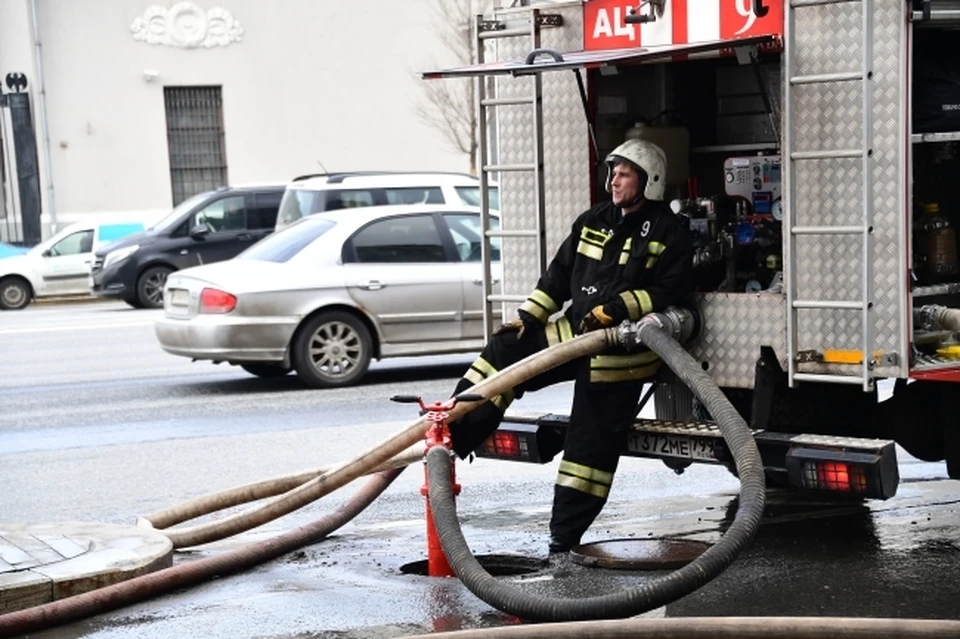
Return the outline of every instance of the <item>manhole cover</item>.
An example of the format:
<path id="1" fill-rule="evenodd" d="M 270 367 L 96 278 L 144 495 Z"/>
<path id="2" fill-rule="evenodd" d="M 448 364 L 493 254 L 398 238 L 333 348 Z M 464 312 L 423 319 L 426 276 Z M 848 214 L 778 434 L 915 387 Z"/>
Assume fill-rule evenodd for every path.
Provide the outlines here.
<path id="1" fill-rule="evenodd" d="M 630 570 L 655 570 L 679 568 L 691 562 L 708 549 L 711 544 L 689 540 L 667 539 L 648 539 L 629 539 L 609 540 L 584 544 L 574 547 L 570 553 L 573 562 L 586 566 Z"/>

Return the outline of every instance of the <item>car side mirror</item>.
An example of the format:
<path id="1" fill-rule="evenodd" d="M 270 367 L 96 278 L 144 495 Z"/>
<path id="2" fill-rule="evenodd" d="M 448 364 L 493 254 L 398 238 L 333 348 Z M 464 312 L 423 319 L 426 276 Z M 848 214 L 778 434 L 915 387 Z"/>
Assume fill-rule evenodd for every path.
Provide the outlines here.
<path id="1" fill-rule="evenodd" d="M 205 224 L 199 224 L 190 229 L 190 237 L 197 239 L 201 239 L 207 235 L 211 232 L 209 226 Z"/>
<path id="2" fill-rule="evenodd" d="M 42 257 L 51 257 L 52 253 L 51 254 L 51 249 L 47 248 L 49 249 L 45 249 L 41 254 Z"/>

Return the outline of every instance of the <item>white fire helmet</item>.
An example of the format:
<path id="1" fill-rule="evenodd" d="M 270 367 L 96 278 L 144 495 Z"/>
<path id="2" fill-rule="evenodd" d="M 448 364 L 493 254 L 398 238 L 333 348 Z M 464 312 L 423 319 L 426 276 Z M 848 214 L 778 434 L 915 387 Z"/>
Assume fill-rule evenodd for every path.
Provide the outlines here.
<path id="1" fill-rule="evenodd" d="M 647 180 L 643 192 L 643 197 L 648 200 L 660 201 L 664 198 L 667 165 L 664 151 L 658 146 L 648 141 L 631 139 L 621 144 L 606 157 L 607 173 L 605 188 L 607 192 L 611 192 L 612 170 L 615 164 L 625 160 L 642 169 L 647 174 Z"/>

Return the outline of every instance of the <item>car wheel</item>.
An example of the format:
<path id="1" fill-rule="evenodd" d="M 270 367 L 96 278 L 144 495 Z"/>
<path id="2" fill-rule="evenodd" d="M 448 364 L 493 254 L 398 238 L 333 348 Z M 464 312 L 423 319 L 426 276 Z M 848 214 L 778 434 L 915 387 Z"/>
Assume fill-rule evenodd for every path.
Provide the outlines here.
<path id="1" fill-rule="evenodd" d="M 5 278 L 0 281 L 0 309 L 7 310 L 19 310 L 24 308 L 30 303 L 32 296 L 32 290 L 30 285 L 24 278 L 15 276 Z"/>
<path id="2" fill-rule="evenodd" d="M 135 309 L 142 309 L 143 305 L 137 296 L 131 297 L 124 297 L 123 301 L 131 307 Z"/>
<path id="3" fill-rule="evenodd" d="M 241 368 L 252 375 L 263 378 L 277 378 L 286 376 L 291 370 L 279 365 L 269 364 L 240 364 Z"/>
<path id="4" fill-rule="evenodd" d="M 137 283 L 137 298 L 140 304 L 145 308 L 161 308 L 163 305 L 163 288 L 168 276 L 173 270 L 164 266 L 156 266 L 146 269 L 140 276 Z"/>
<path id="5" fill-rule="evenodd" d="M 361 378 L 368 369 L 372 354 L 372 341 L 369 331 L 360 319 L 346 312 L 327 312 L 310 319 L 296 337 L 292 354 L 294 366 L 298 374 L 305 383 L 314 388 L 331 388 L 351 385 Z"/>

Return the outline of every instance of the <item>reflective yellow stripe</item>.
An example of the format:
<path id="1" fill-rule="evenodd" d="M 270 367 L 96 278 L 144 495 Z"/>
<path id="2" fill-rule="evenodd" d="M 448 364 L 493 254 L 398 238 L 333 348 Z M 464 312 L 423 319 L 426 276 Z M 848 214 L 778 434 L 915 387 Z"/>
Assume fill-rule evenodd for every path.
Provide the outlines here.
<path id="1" fill-rule="evenodd" d="M 650 241 L 648 245 L 648 253 L 651 255 L 657 256 L 661 255 L 666 248 L 664 244 L 654 241 Z"/>
<path id="2" fill-rule="evenodd" d="M 636 290 L 626 291 L 620 294 L 620 297 L 623 301 L 628 312 L 629 318 L 634 321 L 653 310 L 652 300 L 647 292 L 642 289 Z"/>
<path id="3" fill-rule="evenodd" d="M 587 466 L 564 460 L 562 460 L 558 469 L 560 473 L 564 473 L 599 483 L 609 485 L 612 483 L 614 475 L 609 472 L 591 468 Z"/>
<path id="4" fill-rule="evenodd" d="M 632 245 L 632 238 L 628 237 L 625 242 L 620 255 L 619 262 L 620 265 L 625 265 L 629 260 L 630 253 Z"/>
<path id="5" fill-rule="evenodd" d="M 602 486 L 585 480 L 565 475 L 558 475 L 556 485 L 573 489 L 603 499 L 607 498 L 609 491 L 609 487 Z"/>
<path id="6" fill-rule="evenodd" d="M 626 369 L 609 369 L 591 370 L 590 377 L 591 382 L 605 383 L 647 379 L 655 374 L 662 365 L 662 361 L 658 361 L 649 365 Z"/>
<path id="7" fill-rule="evenodd" d="M 524 311 L 536 318 L 544 324 L 546 324 L 551 314 L 557 311 L 558 307 L 555 301 L 543 291 L 536 289 L 530 295 L 524 303 L 520 306 L 520 310 Z"/>
<path id="8" fill-rule="evenodd" d="M 582 240 L 578 245 L 577 252 L 585 256 L 600 261 L 603 256 L 603 249 L 599 247 L 589 244 Z"/>
<path id="9" fill-rule="evenodd" d="M 528 299 L 521 305 L 519 309 L 528 313 L 544 324 L 546 324 L 550 315 L 542 306 Z"/>
<path id="10" fill-rule="evenodd" d="M 464 375 L 463 378 L 474 384 L 478 384 L 486 379 L 486 377 L 471 367 Z"/>
<path id="11" fill-rule="evenodd" d="M 580 239 L 598 246 L 603 247 L 612 235 L 603 232 L 594 230 L 587 227 L 582 227 Z"/>
<path id="12" fill-rule="evenodd" d="M 515 399 L 515 394 L 512 389 L 494 397 L 490 400 L 501 412 L 505 412 L 506 410 Z"/>
<path id="13" fill-rule="evenodd" d="M 535 289 L 528 297 L 528 299 L 542 306 L 548 313 L 552 314 L 558 310 L 558 305 L 550 296 L 540 289 Z"/>
<path id="14" fill-rule="evenodd" d="M 638 353 L 626 355 L 604 355 L 594 356 L 590 362 L 591 369 L 623 369 L 648 364 L 659 360 L 659 357 L 652 350 Z"/>
<path id="15" fill-rule="evenodd" d="M 491 376 L 497 373 L 497 369 L 484 359 L 482 357 L 478 357 L 471 366 L 485 377 Z"/>
<path id="16" fill-rule="evenodd" d="M 548 345 L 553 346 L 557 344 L 571 340 L 574 337 L 571 325 L 566 317 L 561 317 L 555 322 L 548 325 L 546 332 Z"/>
<path id="17" fill-rule="evenodd" d="M 649 257 L 648 257 L 646 261 L 646 265 L 645 265 L 647 269 L 652 269 L 656 265 L 658 258 L 659 257 L 653 256 Z"/>

